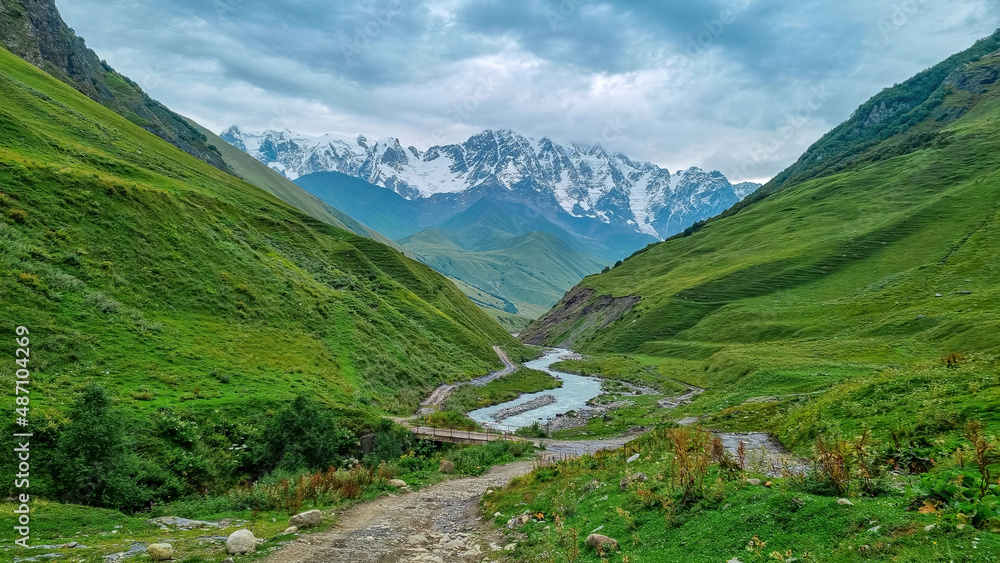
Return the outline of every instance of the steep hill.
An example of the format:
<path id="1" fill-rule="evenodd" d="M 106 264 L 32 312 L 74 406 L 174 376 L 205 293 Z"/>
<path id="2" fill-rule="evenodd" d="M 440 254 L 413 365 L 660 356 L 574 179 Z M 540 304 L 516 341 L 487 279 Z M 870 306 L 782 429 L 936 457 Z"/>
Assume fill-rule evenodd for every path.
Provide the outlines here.
<path id="1" fill-rule="evenodd" d="M 220 169 L 228 171 L 219 151 L 219 144 L 210 144 L 205 136 L 190 125 L 186 120 L 147 95 L 137 83 L 118 73 L 86 46 L 85 41 L 64 23 L 53 0 L 0 0 L 0 45 L 70 85 L 87 96 L 143 128 L 190 154 Z"/>
<path id="2" fill-rule="evenodd" d="M 702 382 L 757 387 L 761 390 L 780 378 L 789 388 L 810 391 L 832 384 L 837 378 L 815 376 L 816 366 L 857 362 L 883 365 L 900 361 L 933 360 L 950 353 L 999 352 L 997 305 L 1000 299 L 1000 125 L 996 117 L 1000 112 L 1000 33 L 911 80 L 879 94 L 814 147 L 799 162 L 760 191 L 765 195 L 707 224 L 691 236 L 679 236 L 638 253 L 610 272 L 585 279 L 551 312 L 521 335 L 527 343 L 570 344 L 590 352 L 640 353 L 663 358 L 696 360 Z"/>
<path id="3" fill-rule="evenodd" d="M 277 407 L 298 393 L 312 395 L 331 405 L 353 409 L 407 411 L 437 383 L 483 373 L 500 365 L 490 345 L 502 344 L 518 355 L 522 349 L 445 278 L 394 249 L 314 219 L 265 192 L 180 151 L 5 50 L 0 54 L 0 214 L 0 285 L 7 333 L 20 324 L 30 328 L 37 424 L 58 424 L 76 389 L 93 381 L 113 391 L 128 409 L 152 414 L 162 409 L 191 414 L 219 412 L 238 423 Z M 13 341 L 4 341 L 0 349 L 13 358 Z M 9 379 L 13 369 L 7 364 L 1 371 Z"/>

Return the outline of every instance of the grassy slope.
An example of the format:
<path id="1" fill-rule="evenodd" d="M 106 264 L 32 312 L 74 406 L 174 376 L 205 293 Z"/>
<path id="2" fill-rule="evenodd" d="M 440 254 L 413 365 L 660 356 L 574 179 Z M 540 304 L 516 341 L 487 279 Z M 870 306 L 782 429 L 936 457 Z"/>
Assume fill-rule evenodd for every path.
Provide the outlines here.
<path id="1" fill-rule="evenodd" d="M 443 277 L 385 245 L 331 227 L 298 212 L 276 198 L 182 153 L 3 50 L 0 54 L 0 94 L 6 102 L 0 110 L 0 247 L 0 275 L 6 332 L 21 324 L 31 328 L 38 414 L 57 420 L 76 388 L 94 380 L 113 390 L 129 408 L 146 413 L 162 407 L 205 413 L 218 410 L 239 418 L 274 407 L 298 392 L 314 395 L 333 405 L 405 410 L 438 382 L 484 373 L 500 364 L 489 346 L 498 342 L 517 352 L 517 344 Z M 12 342 L 5 341 L 0 350 L 13 358 Z M 0 373 L 11 379 L 14 370 L 6 364 Z"/>
<path id="2" fill-rule="evenodd" d="M 820 563 L 884 562 L 889 563 L 968 563 L 995 561 L 1000 555 L 1000 534 L 968 526 L 958 527 L 954 515 L 926 514 L 905 510 L 907 499 L 899 490 L 873 497 L 851 496 L 853 505 L 841 506 L 822 481 L 812 478 L 770 478 L 762 474 L 753 452 L 747 454 L 747 471 L 724 472 L 716 465 L 692 472 L 696 500 L 684 503 L 677 451 L 658 431 L 633 443 L 630 450 L 538 467 L 528 476 L 515 478 L 507 488 L 484 495 L 482 512 L 493 516 L 494 525 L 516 546 L 507 561 L 581 562 L 628 561 L 639 563 L 715 563 L 732 560 L 748 563 L 783 561 L 813 561 Z M 622 551 L 601 557 L 583 543 L 592 530 L 617 540 Z M 509 519 L 526 513 L 533 515 L 528 523 L 510 532 L 505 525 Z M 620 480 L 642 472 L 648 479 L 623 487 Z M 642 452 L 628 465 L 624 460 L 632 452 Z M 759 478 L 762 484 L 754 485 L 743 478 Z M 685 447 L 688 457 L 698 455 Z"/>
<path id="3" fill-rule="evenodd" d="M 710 415 L 712 427 L 773 431 L 798 452 L 808 453 L 817 435 L 855 432 L 870 423 L 880 443 L 888 443 L 892 429 L 930 437 L 955 435 L 968 420 L 980 419 L 993 428 L 1000 426 L 1000 412 L 988 405 L 998 399 L 996 386 L 989 361 L 984 359 L 960 374 L 940 367 L 942 358 L 953 353 L 969 357 L 1000 352 L 998 304 L 1000 300 L 1000 165 L 1000 89 L 993 78 L 1000 69 L 1000 55 L 982 57 L 952 74 L 950 81 L 974 85 L 970 91 L 942 81 L 939 103 L 926 119 L 881 143 L 864 147 L 856 165 L 796 183 L 710 223 L 690 236 L 675 238 L 637 254 L 609 273 L 586 278 L 573 293 L 593 289 L 592 301 L 603 295 L 642 297 L 637 306 L 606 327 L 578 314 L 558 323 L 552 314 L 521 333 L 522 339 L 547 333 L 549 344 L 561 343 L 569 332 L 582 334 L 573 345 L 595 358 L 585 366 L 594 372 L 618 354 L 708 391 L 677 411 L 654 409 L 634 421 L 666 421 L 693 415 Z M 892 378 L 913 383 L 896 388 L 886 381 Z M 950 389 L 954 396 L 940 401 L 942 389 Z M 848 409 L 832 408 L 843 401 L 853 405 Z M 940 383 L 929 390 L 927 377 Z"/>

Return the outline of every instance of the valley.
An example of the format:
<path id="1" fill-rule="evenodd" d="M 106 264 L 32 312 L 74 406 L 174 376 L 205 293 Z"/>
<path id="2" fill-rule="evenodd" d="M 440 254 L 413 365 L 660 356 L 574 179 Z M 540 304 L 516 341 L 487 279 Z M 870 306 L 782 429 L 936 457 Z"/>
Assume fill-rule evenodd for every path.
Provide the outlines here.
<path id="1" fill-rule="evenodd" d="M 804 77 L 749 48 L 724 63 L 758 75 L 721 73 L 715 56 L 748 39 L 745 24 L 767 11 L 751 5 L 701 54 L 695 82 L 644 23 L 668 7 L 584 5 L 572 14 L 581 27 L 539 31 L 499 4 L 420 5 L 389 12 L 356 55 L 365 64 L 341 66 L 328 55 L 349 7 L 297 5 L 277 27 L 262 5 L 226 4 L 212 15 L 169 1 L 155 24 L 167 30 L 181 21 L 191 48 L 170 50 L 176 67 L 156 81 L 216 73 L 226 81 L 224 104 L 205 96 L 210 81 L 166 93 L 198 120 L 175 113 L 93 51 L 63 20 L 53 0 L 0 0 L 0 357 L 1 395 L 13 412 L 0 427 L 0 472 L 28 474 L 7 480 L 0 508 L 19 525 L 0 535 L 0 552 L 10 561 L 237 563 L 346 561 L 619 563 L 976 562 L 1000 558 L 1000 30 L 875 95 L 853 110 L 810 108 L 841 123 L 784 162 L 764 183 L 731 180 L 713 167 L 736 170 L 742 144 L 761 135 L 771 81 Z M 475 99 L 476 110 L 434 131 L 427 86 L 474 73 L 462 64 L 519 69 L 516 92 Z M 551 137 L 593 138 L 573 127 L 618 99 L 618 112 L 641 108 L 627 139 L 561 143 Z M 802 27 L 814 36 L 786 52 L 850 85 L 871 74 L 871 58 L 820 64 L 821 28 Z M 462 140 L 407 147 L 395 136 L 294 133 L 285 127 L 364 128 Z M 424 24 L 463 39 L 410 51 L 407 29 Z M 294 113 L 260 129 L 225 124 L 250 120 L 281 98 Z M 321 52 L 324 66 L 301 68 L 276 56 L 291 29 L 293 53 Z M 629 38 L 609 39 L 586 26 L 604 13 L 620 21 Z M 610 71 L 596 66 L 620 42 L 638 38 Z M 253 56 L 227 44 L 245 36 L 269 52 Z M 403 53 L 437 64 L 432 72 L 400 66 Z M 737 96 L 698 89 L 720 74 Z M 116 18 L 163 5 L 115 5 Z M 594 45 L 567 56 L 575 32 Z M 670 88 L 649 78 L 669 61 Z M 165 31 L 148 34 L 152 47 L 175 40 Z M 213 48 L 197 50 L 196 39 L 210 27 Z M 671 170 L 649 161 L 705 163 Z M 552 91 L 528 90 L 538 72 Z M 653 92 L 671 100 L 652 109 Z M 317 19 L 327 27 L 298 33 Z"/>
<path id="2" fill-rule="evenodd" d="M 415 257 L 440 272 L 467 284 L 466 294 L 509 329 L 517 331 L 549 309 L 582 277 L 596 273 L 648 244 L 680 232 L 692 224 L 718 214 L 759 187 L 752 183 L 731 184 L 721 173 L 692 168 L 674 173 L 597 147 L 558 145 L 547 139 L 530 140 L 511 131 L 486 131 L 459 145 L 432 147 L 423 153 L 412 147 L 404 149 L 397 139 L 381 139 L 372 144 L 364 135 L 353 139 L 337 136 L 309 137 L 285 131 L 247 132 L 234 125 L 222 133 L 220 137 L 299 185 L 318 198 L 390 238 Z"/>

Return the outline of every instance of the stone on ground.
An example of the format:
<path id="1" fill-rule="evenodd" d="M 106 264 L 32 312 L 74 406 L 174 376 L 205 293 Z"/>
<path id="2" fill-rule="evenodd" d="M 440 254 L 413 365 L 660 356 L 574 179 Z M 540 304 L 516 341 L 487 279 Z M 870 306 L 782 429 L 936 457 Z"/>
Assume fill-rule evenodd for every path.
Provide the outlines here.
<path id="1" fill-rule="evenodd" d="M 451 474 L 455 471 L 455 467 L 453 463 L 448 460 L 442 459 L 439 466 L 439 472 L 447 474 Z"/>
<path id="2" fill-rule="evenodd" d="M 226 550 L 228 554 L 238 555 L 256 552 L 257 541 L 251 530 L 242 529 L 234 532 L 230 535 L 226 542 Z"/>
<path id="3" fill-rule="evenodd" d="M 585 546 L 596 549 L 605 549 L 618 550 L 618 543 L 616 540 L 604 535 L 598 534 L 590 534 L 585 541 Z"/>
<path id="4" fill-rule="evenodd" d="M 289 527 L 303 528 L 318 525 L 322 519 L 322 513 L 318 510 L 312 510 L 295 515 L 289 519 Z"/>
<path id="5" fill-rule="evenodd" d="M 173 547 L 169 544 L 163 543 L 155 543 L 157 544 L 152 544 L 147 547 L 147 552 L 152 561 L 166 561 L 174 559 Z"/>

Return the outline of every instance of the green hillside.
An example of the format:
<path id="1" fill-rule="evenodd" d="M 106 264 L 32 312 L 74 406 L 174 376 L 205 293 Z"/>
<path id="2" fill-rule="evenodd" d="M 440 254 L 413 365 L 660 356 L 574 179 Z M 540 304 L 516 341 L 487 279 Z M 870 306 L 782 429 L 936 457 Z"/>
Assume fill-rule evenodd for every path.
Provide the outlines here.
<path id="1" fill-rule="evenodd" d="M 399 244 L 413 255 L 436 270 L 463 282 L 500 300 L 505 305 L 497 312 L 529 318 L 536 318 L 547 311 L 564 293 L 584 276 L 600 270 L 605 265 L 594 257 L 574 250 L 563 240 L 553 235 L 538 231 L 516 236 L 497 230 L 491 230 L 491 236 L 480 240 L 440 229 L 430 229 L 399 240 Z M 495 310 L 494 306 L 470 296 L 488 311 Z"/>
<path id="2" fill-rule="evenodd" d="M 610 272 L 585 279 L 553 311 L 521 334 L 526 343 L 568 344 L 592 354 L 632 354 L 672 371 L 688 382 L 709 388 L 694 410 L 708 414 L 750 398 L 817 392 L 891 366 L 938 362 L 943 356 L 999 353 L 1000 255 L 1000 87 L 995 84 L 1000 66 L 1000 51 L 980 57 L 983 48 L 1000 47 L 997 36 L 974 47 L 975 56 L 950 58 L 972 62 L 955 66 L 927 96 L 939 101 L 896 135 L 861 150 L 853 165 L 798 182 L 790 182 L 739 211 L 709 222 L 691 236 L 681 236 L 641 251 Z M 803 420 L 786 438 L 807 449 L 816 428 Z M 910 81 L 878 97 L 916 89 Z M 785 424 L 778 418 L 757 421 L 775 428 Z M 987 409 L 987 418 L 1000 420 L 1000 414 Z"/>
<path id="3" fill-rule="evenodd" d="M 226 419 L 234 439 L 296 395 L 308 395 L 348 413 L 412 412 L 423 395 L 439 383 L 483 374 L 501 365 L 490 345 L 502 344 L 517 357 L 524 350 L 445 278 L 390 247 L 320 222 L 261 190 L 185 154 L 3 49 L 0 55 L 0 278 L 5 334 L 22 325 L 31 330 L 32 420 L 41 435 L 57 431 L 66 421 L 66 409 L 81 388 L 95 382 L 112 392 L 121 409 L 140 416 L 133 435 L 150 437 L 140 447 L 156 464 L 172 468 L 173 442 L 159 431 L 172 419 L 216 429 Z M 4 338 L 0 353 L 14 358 L 14 338 Z M 16 364 L 6 362 L 0 376 L 10 384 Z"/>
<path id="4" fill-rule="evenodd" d="M 1000 553 L 1000 488 L 995 483 L 1000 463 L 1000 363 L 1000 46 L 1000 33 L 914 79 L 879 94 L 746 203 L 682 235 L 643 250 L 609 272 L 587 278 L 544 317 L 520 334 L 525 342 L 572 346 L 587 356 L 554 367 L 593 374 L 626 369 L 703 388 L 688 402 L 666 408 L 621 408 L 573 432 L 608 436 L 638 425 L 653 429 L 619 451 L 541 467 L 483 501 L 498 528 L 521 514 L 553 515 L 555 526 L 526 525 L 506 536 L 517 541 L 515 560 L 544 559 L 548 553 L 570 553 L 581 562 L 607 559 L 580 545 L 591 529 L 617 539 L 623 561 L 842 561 L 922 562 L 991 561 Z M 771 448 L 744 447 L 748 432 L 772 432 L 803 461 Z"/>

